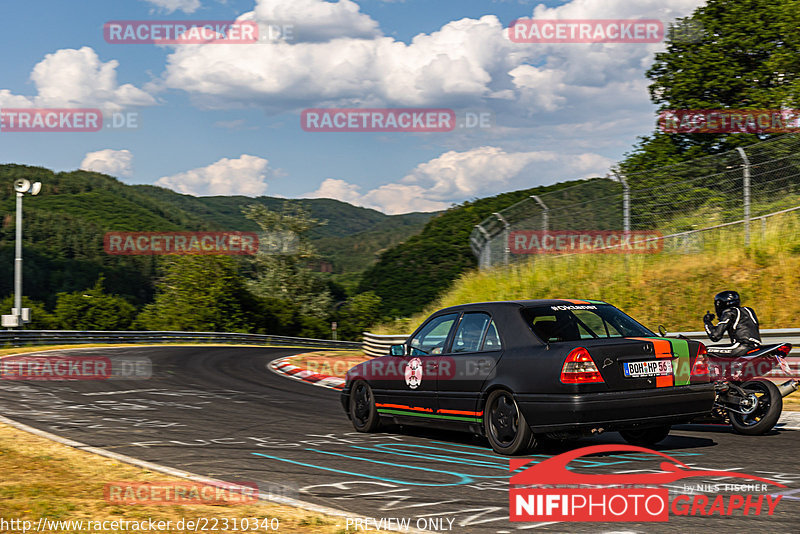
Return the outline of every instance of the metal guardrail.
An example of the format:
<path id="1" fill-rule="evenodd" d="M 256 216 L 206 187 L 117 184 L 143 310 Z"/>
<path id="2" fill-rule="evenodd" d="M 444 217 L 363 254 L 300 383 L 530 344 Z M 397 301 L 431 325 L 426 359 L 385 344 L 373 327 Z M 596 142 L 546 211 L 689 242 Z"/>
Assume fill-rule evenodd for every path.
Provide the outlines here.
<path id="1" fill-rule="evenodd" d="M 787 342 L 793 345 L 792 355 L 800 356 L 800 328 L 788 328 L 786 329 L 764 329 L 760 330 L 760 335 L 763 344 L 772 344 L 782 342 Z M 679 334 L 694 340 L 701 341 L 707 345 L 711 343 L 704 331 L 690 332 L 668 333 L 667 336 L 676 336 Z M 724 343 L 728 338 L 720 342 Z"/>
<path id="2" fill-rule="evenodd" d="M 201 343 L 230 343 L 250 345 L 279 345 L 342 349 L 361 349 L 361 343 L 355 342 L 326 340 L 269 335 L 238 333 L 164 331 L 78 331 L 56 330 L 0 330 L 0 345 L 15 347 L 30 345 L 79 344 L 84 343 L 178 343 L 182 342 Z"/>
<path id="3" fill-rule="evenodd" d="M 762 341 L 765 345 L 781 342 L 787 342 L 792 343 L 793 347 L 790 358 L 794 368 L 800 363 L 800 328 L 790 329 L 765 329 L 760 331 Z M 389 354 L 389 347 L 392 345 L 405 343 L 409 335 L 380 335 L 363 332 L 363 350 L 366 355 L 376 357 Z M 666 334 L 670 337 L 681 335 L 708 344 L 710 343 L 705 332 L 673 332 Z"/>
<path id="4" fill-rule="evenodd" d="M 403 344 L 407 341 L 408 335 L 381 335 L 364 332 L 363 337 L 362 350 L 367 356 L 378 357 L 388 355 L 392 345 Z"/>

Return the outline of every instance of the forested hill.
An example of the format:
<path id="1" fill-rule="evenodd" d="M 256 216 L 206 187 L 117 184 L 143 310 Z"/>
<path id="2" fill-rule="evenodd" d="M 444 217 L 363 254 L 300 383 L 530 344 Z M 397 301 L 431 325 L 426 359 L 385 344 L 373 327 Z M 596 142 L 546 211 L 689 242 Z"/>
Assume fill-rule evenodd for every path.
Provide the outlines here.
<path id="1" fill-rule="evenodd" d="M 404 240 L 421 229 L 432 215 L 418 213 L 393 216 L 330 199 L 284 199 L 269 197 L 196 197 L 153 186 L 125 184 L 114 178 L 100 173 L 81 171 L 55 173 L 45 168 L 10 164 L 0 166 L 1 208 L 4 216 L 0 234 L 0 297 L 11 294 L 13 287 L 14 200 L 13 180 L 23 178 L 44 183 L 42 192 L 36 197 L 27 196 L 24 201 L 25 295 L 50 304 L 58 291 L 79 291 L 92 286 L 100 274 L 105 275 L 107 291 L 125 296 L 135 303 L 141 304 L 152 300 L 156 258 L 143 256 L 133 257 L 106 255 L 103 250 L 103 235 L 108 231 L 176 231 L 225 230 L 258 231 L 257 225 L 242 215 L 243 206 L 260 203 L 272 209 L 280 209 L 285 202 L 302 205 L 314 218 L 328 222 L 313 231 L 310 237 L 321 252 L 323 260 L 332 263 L 336 271 L 361 270 L 373 262 L 377 252 Z"/>
<path id="2" fill-rule="evenodd" d="M 420 233 L 382 253 L 376 263 L 364 272 L 359 291 L 374 291 L 382 300 L 382 313 L 394 317 L 402 317 L 418 312 L 449 287 L 452 282 L 467 270 L 477 266 L 477 261 L 472 252 L 469 243 L 469 236 L 475 225 L 493 213 L 501 210 L 532 195 L 556 191 L 590 181 L 601 184 L 596 179 L 571 181 L 507 193 L 463 203 L 431 219 Z M 594 187 L 576 190 L 588 195 L 597 193 Z"/>

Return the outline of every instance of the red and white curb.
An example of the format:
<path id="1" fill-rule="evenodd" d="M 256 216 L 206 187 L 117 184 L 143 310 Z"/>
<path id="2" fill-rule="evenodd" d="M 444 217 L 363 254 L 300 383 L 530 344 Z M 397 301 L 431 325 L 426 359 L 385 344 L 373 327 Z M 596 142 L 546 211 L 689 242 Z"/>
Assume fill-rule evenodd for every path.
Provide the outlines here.
<path id="1" fill-rule="evenodd" d="M 303 381 L 314 385 L 337 390 L 343 390 L 345 383 L 345 379 L 326 375 L 314 372 L 294 365 L 288 362 L 291 357 L 285 357 L 273 361 L 268 364 L 268 368 L 274 372 L 294 379 Z"/>

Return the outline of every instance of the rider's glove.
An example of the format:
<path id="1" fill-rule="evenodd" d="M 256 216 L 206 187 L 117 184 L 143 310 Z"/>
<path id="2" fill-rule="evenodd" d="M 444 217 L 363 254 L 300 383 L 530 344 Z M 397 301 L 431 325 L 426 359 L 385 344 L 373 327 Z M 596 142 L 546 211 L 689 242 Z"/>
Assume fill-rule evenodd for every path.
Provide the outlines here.
<path id="1" fill-rule="evenodd" d="M 709 312 L 707 312 L 703 318 L 704 323 L 711 323 L 715 317 L 715 315 Z"/>

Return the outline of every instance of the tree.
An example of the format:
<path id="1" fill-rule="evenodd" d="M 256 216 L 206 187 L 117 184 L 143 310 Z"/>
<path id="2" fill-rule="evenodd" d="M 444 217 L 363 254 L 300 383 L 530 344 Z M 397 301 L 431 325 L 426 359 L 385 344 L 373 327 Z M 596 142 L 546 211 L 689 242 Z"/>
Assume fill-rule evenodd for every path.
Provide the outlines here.
<path id="1" fill-rule="evenodd" d="M 366 329 L 380 321 L 381 299 L 375 293 L 370 291 L 353 296 L 348 299 L 337 314 L 338 330 L 343 339 L 360 339 L 362 334 Z"/>
<path id="2" fill-rule="evenodd" d="M 134 306 L 122 297 L 105 293 L 103 287 L 104 279 L 101 275 L 93 288 L 83 291 L 58 294 L 54 313 L 55 321 L 59 328 L 74 330 L 125 330 L 130 328 L 136 315 L 136 310 Z"/>
<path id="3" fill-rule="evenodd" d="M 254 277 L 247 285 L 253 293 L 262 298 L 277 298 L 292 304 L 301 316 L 313 317 L 320 320 L 327 320 L 330 310 L 332 299 L 325 279 L 307 266 L 316 256 L 316 252 L 309 240 L 309 231 L 324 224 L 313 218 L 301 206 L 285 204 L 280 212 L 271 210 L 262 205 L 250 205 L 244 211 L 245 216 L 258 224 L 262 231 L 259 240 L 259 251 L 253 262 Z"/>
<path id="4" fill-rule="evenodd" d="M 248 332 L 254 329 L 259 309 L 259 303 L 247 289 L 243 278 L 236 273 L 235 264 L 230 258 L 222 256 L 177 256 L 168 261 L 165 275 L 157 284 L 157 294 L 154 302 L 146 306 L 137 319 L 138 323 L 149 330 Z"/>
<path id="5" fill-rule="evenodd" d="M 649 85 L 650 99 L 662 109 L 764 109 L 797 108 L 800 100 L 800 34 L 796 31 L 800 21 L 800 0 L 710 0 L 688 17 L 678 20 L 666 39 L 666 51 L 656 54 L 654 63 L 645 75 L 653 82 Z M 625 172 L 630 173 L 730 150 L 770 136 L 747 134 L 669 134 L 656 131 L 652 136 L 643 137 L 621 165 Z"/>

